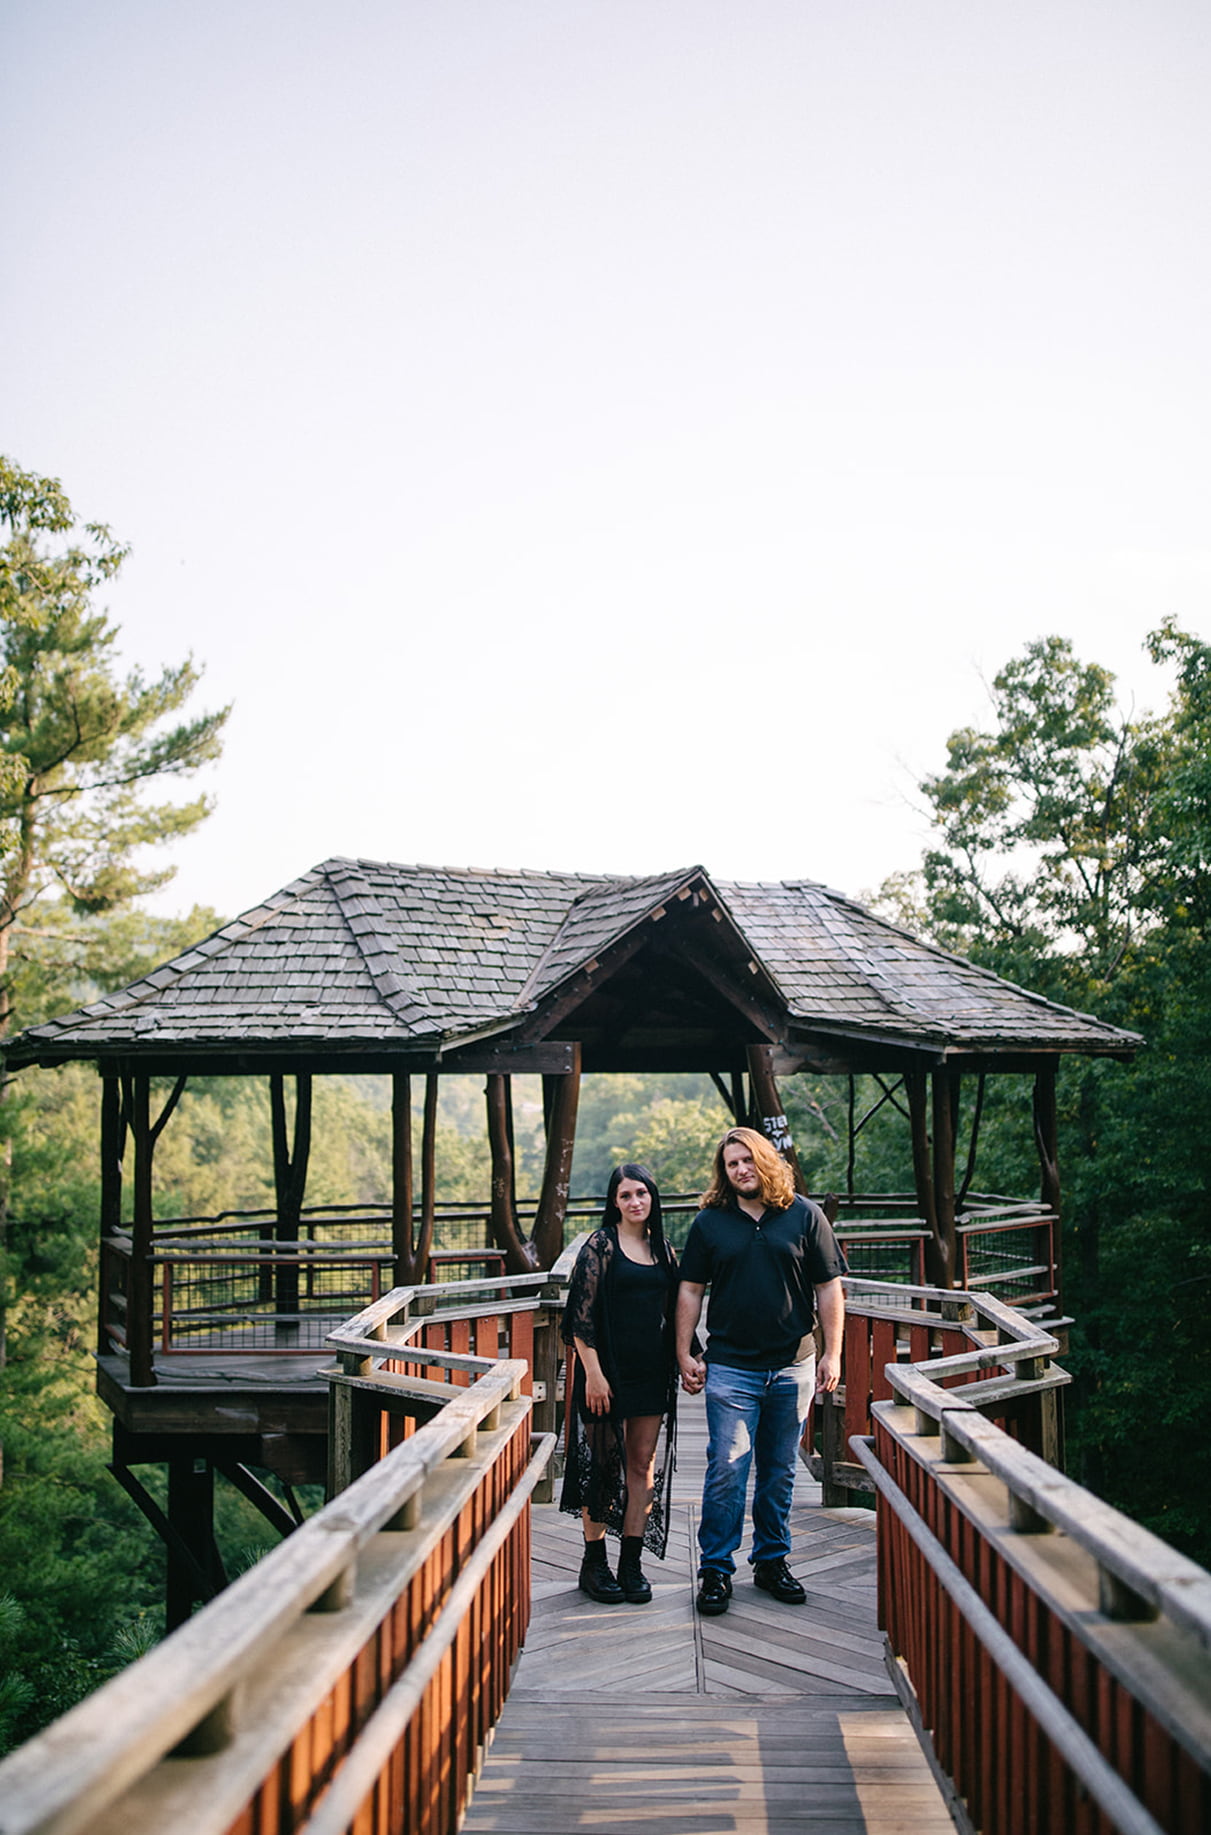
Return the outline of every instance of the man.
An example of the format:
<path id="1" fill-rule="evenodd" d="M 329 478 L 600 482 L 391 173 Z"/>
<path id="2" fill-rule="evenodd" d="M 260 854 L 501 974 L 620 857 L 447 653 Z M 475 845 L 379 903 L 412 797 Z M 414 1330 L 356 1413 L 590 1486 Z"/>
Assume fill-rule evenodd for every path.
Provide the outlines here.
<path id="1" fill-rule="evenodd" d="M 752 1557 L 754 1583 L 785 1604 L 804 1604 L 806 1591 L 788 1569 L 789 1519 L 799 1441 L 814 1391 L 834 1391 L 839 1381 L 844 1312 L 842 1280 L 847 1263 L 820 1207 L 795 1194 L 790 1167 L 760 1133 L 744 1127 L 729 1130 L 717 1149 L 711 1186 L 692 1225 L 681 1262 L 677 1315 L 677 1353 L 683 1384 L 690 1394 L 706 1389 L 708 1452 L 700 1527 L 698 1612 L 711 1617 L 727 1611 L 742 1532 L 749 1467 L 756 1456 Z M 711 1292 L 705 1363 L 691 1349 L 707 1286 Z M 816 1383 L 813 1325 L 818 1314 L 825 1346 Z"/>

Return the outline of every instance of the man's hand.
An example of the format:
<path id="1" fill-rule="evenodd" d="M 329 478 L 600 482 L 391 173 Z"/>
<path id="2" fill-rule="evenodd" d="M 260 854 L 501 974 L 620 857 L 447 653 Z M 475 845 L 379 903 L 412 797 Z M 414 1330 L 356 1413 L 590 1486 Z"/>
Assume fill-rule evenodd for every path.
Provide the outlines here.
<path id="1" fill-rule="evenodd" d="M 832 1393 L 839 1386 L 844 1328 L 844 1293 L 842 1279 L 838 1277 L 815 1287 L 816 1307 L 824 1338 L 824 1349 L 818 1363 L 817 1374 L 817 1393 Z"/>
<path id="2" fill-rule="evenodd" d="M 679 1363 L 682 1385 L 687 1393 L 694 1394 L 700 1393 L 705 1384 L 707 1367 L 704 1361 L 696 1357 L 691 1352 L 679 1357 Z"/>

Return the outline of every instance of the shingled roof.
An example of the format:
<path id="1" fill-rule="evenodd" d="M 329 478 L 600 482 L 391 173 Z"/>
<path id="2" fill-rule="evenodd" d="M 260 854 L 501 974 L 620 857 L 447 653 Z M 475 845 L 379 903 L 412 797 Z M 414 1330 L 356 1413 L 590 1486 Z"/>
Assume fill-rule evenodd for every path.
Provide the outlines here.
<path id="1" fill-rule="evenodd" d="M 546 1038 L 612 1038 L 601 1067 L 625 1068 L 627 1025 L 658 1033 L 664 1009 L 708 1056 L 726 1041 L 766 1040 L 811 1058 L 813 1039 L 844 1056 L 847 1049 L 1014 1055 L 1065 1052 L 1130 1055 L 1139 1037 L 1045 1000 L 909 935 L 837 892 L 809 881 L 751 884 L 714 883 L 700 867 L 649 877 L 435 868 L 332 858 L 122 992 L 22 1033 L 7 1049 L 10 1065 L 87 1058 L 223 1069 L 271 1057 L 285 1061 L 354 1057 L 430 1064 L 486 1041 L 505 1050 Z"/>

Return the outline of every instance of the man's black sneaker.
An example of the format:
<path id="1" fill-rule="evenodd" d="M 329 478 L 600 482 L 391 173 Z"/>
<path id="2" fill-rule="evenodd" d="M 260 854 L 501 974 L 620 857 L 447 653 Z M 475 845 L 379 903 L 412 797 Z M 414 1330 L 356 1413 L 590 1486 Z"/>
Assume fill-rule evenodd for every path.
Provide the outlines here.
<path id="1" fill-rule="evenodd" d="M 754 1584 L 782 1603 L 791 1604 L 802 1604 L 806 1602 L 806 1593 L 804 1587 L 791 1573 L 784 1557 L 773 1560 L 755 1563 L 753 1573 Z"/>
<path id="2" fill-rule="evenodd" d="M 699 1614 L 706 1616 L 717 1616 L 726 1612 L 732 1592 L 732 1583 L 729 1575 L 717 1569 L 704 1569 L 700 1576 L 700 1582 L 696 1600 L 696 1608 Z"/>

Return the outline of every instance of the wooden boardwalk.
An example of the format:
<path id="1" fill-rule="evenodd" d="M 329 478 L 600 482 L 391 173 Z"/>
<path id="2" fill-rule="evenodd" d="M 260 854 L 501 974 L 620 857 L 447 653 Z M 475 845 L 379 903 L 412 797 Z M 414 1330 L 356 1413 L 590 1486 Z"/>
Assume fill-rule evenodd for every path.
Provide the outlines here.
<path id="1" fill-rule="evenodd" d="M 534 1606 L 531 1628 L 511 1693 L 463 1825 L 463 1835 L 544 1835 L 548 1832 L 633 1830 L 646 1835 L 952 1835 L 953 1823 L 886 1672 L 875 1616 L 874 1515 L 864 1510 L 822 1510 L 818 1490 L 804 1472 L 797 1483 L 790 1564 L 809 1592 L 806 1607 L 781 1606 L 752 1586 L 743 1547 L 731 1607 L 720 1619 L 701 1619 L 693 1609 L 697 1519 L 706 1440 L 702 1404 L 683 1398 L 670 1544 L 665 1563 L 644 1559 L 655 1597 L 646 1607 L 595 1605 L 576 1589 L 581 1543 L 578 1523 L 549 1505 L 534 1508 Z"/>

